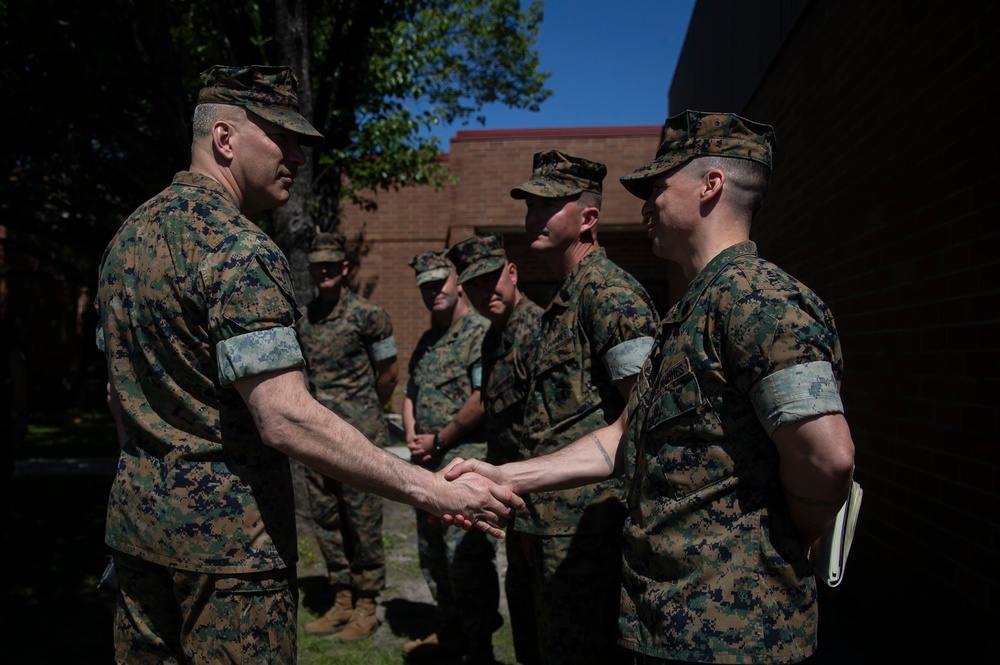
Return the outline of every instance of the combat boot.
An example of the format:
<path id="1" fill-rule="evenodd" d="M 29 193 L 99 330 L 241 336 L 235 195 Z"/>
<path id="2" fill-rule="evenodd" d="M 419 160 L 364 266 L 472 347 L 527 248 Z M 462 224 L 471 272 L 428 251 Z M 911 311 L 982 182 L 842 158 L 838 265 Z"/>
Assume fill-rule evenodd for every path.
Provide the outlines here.
<path id="1" fill-rule="evenodd" d="M 344 627 L 351 619 L 354 613 L 354 606 L 351 589 L 342 589 L 337 592 L 335 603 L 324 615 L 313 621 L 305 624 L 304 631 L 308 634 L 320 635 L 333 633 Z"/>
<path id="2" fill-rule="evenodd" d="M 354 641 L 366 638 L 375 630 L 379 623 L 376 612 L 376 604 L 374 598 L 359 598 L 354 609 L 353 615 L 338 636 L 340 641 Z"/>

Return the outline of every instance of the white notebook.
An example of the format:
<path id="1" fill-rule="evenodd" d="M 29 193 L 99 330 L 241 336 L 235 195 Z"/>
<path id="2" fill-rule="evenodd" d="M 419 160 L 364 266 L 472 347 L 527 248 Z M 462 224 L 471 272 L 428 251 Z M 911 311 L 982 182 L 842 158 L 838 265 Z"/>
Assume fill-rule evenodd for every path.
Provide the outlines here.
<path id="1" fill-rule="evenodd" d="M 832 528 L 821 540 L 816 556 L 815 569 L 817 578 L 831 587 L 836 587 L 842 582 L 855 531 L 858 516 L 862 501 L 863 492 L 861 486 L 854 481 L 849 496 L 840 510 Z"/>

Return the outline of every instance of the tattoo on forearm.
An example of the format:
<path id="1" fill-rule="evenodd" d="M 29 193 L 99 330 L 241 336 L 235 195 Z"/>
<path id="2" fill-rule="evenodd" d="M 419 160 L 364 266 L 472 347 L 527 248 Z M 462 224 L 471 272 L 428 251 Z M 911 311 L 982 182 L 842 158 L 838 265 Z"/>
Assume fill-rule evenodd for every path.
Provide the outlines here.
<path id="1" fill-rule="evenodd" d="M 614 473 L 614 465 L 612 461 L 601 443 L 598 438 L 595 434 L 591 433 L 590 436 L 594 440 L 606 463 L 609 469 L 609 473 Z"/>

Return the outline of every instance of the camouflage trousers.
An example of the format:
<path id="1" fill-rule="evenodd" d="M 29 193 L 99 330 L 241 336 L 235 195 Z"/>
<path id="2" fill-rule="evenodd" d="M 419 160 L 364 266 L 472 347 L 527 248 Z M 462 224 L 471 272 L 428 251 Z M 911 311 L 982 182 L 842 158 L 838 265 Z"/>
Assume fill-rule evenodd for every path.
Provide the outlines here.
<path id="1" fill-rule="evenodd" d="M 361 591 L 379 591 L 385 588 L 386 569 L 382 536 L 383 514 L 383 499 L 376 495 L 360 491 L 306 467 L 305 474 L 311 513 L 315 526 L 315 536 L 326 565 L 331 585 L 338 587 L 349 587 Z"/>
<path id="2" fill-rule="evenodd" d="M 297 660 L 296 626 L 298 595 L 294 568 L 245 574 L 203 574 L 150 563 L 117 551 L 114 558 L 119 590 L 114 625 L 115 661 L 132 665 L 172 663 L 265 663 L 293 665 Z"/>
<path id="3" fill-rule="evenodd" d="M 534 563 L 534 595 L 541 661 L 544 665 L 611 665 L 631 663 L 631 655 L 618 645 L 618 622 L 620 610 L 622 553 L 620 527 L 615 533 L 580 533 L 570 536 L 537 536 L 522 534 L 527 543 L 528 558 Z"/>
<path id="4" fill-rule="evenodd" d="M 461 645 L 488 640 L 504 621 L 498 611 L 500 598 L 499 581 L 496 565 L 496 541 L 475 527 L 467 531 L 443 524 L 438 518 L 418 509 L 416 515 L 420 567 L 437 604 L 438 640 Z M 486 444 L 464 444 L 453 449 L 437 466 L 442 468 L 456 456 L 483 459 Z"/>

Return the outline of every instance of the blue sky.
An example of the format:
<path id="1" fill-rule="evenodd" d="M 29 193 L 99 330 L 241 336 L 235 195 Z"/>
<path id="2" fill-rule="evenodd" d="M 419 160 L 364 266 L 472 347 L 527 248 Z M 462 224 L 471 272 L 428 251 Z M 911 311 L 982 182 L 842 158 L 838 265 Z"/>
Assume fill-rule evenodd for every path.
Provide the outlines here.
<path id="1" fill-rule="evenodd" d="M 483 128 L 477 123 L 444 127 L 435 132 L 447 152 L 448 141 L 458 130 L 637 125 L 660 125 L 667 116 L 667 94 L 696 0 L 546 0 L 538 44 L 541 71 L 551 72 L 546 86 L 554 92 L 538 112 L 514 110 L 498 105 L 485 107 L 486 124 Z"/>

